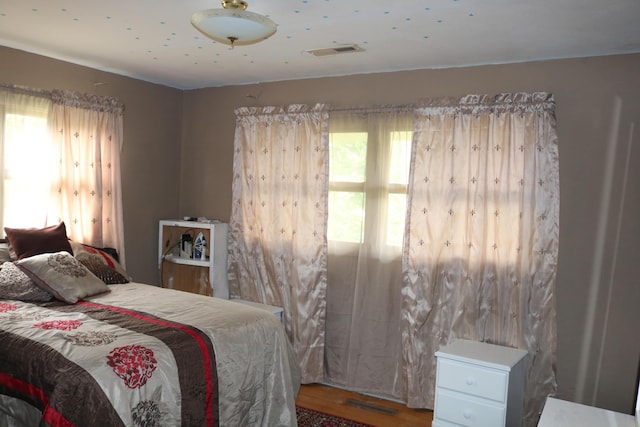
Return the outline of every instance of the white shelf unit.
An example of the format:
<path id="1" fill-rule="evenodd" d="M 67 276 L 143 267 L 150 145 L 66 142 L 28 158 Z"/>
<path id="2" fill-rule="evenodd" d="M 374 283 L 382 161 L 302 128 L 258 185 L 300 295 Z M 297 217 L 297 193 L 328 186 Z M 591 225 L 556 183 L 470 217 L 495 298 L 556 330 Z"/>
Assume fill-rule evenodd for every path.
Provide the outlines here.
<path id="1" fill-rule="evenodd" d="M 435 352 L 437 360 L 436 386 L 433 427 L 450 427 L 467 426 L 471 427 L 502 426 L 514 427 L 522 424 L 527 351 L 468 340 L 457 340 Z"/>
<path id="2" fill-rule="evenodd" d="M 203 222 L 178 220 L 160 220 L 159 226 L 158 264 L 161 286 L 225 299 L 229 299 L 229 293 L 227 271 L 227 246 L 228 224 L 220 222 L 207 223 Z M 182 234 L 188 233 L 194 241 L 199 232 L 203 233 L 207 245 L 206 252 L 207 256 L 205 260 L 181 257 L 176 249 L 180 244 Z"/>

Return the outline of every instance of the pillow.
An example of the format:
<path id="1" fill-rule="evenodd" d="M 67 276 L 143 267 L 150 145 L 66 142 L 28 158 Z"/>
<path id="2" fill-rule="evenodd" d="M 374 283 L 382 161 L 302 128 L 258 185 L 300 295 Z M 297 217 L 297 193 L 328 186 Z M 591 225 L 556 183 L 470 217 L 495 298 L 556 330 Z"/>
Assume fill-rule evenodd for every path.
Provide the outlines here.
<path id="1" fill-rule="evenodd" d="M 94 255 L 98 256 L 92 260 L 94 261 L 98 260 L 108 267 L 114 270 L 122 276 L 127 281 L 119 283 L 126 283 L 132 278 L 117 260 L 116 258 L 107 252 L 108 248 L 98 248 L 77 242 L 71 241 L 70 245 L 72 249 L 72 254 L 79 259 L 84 259 L 84 255 Z M 90 267 L 89 269 L 93 271 Z"/>
<path id="2" fill-rule="evenodd" d="M 67 237 L 65 224 L 62 221 L 60 224 L 40 229 L 15 229 L 7 227 L 4 228 L 8 240 L 11 247 L 15 252 L 17 259 L 20 259 L 44 253 L 53 253 L 61 251 L 65 251 L 72 254 L 72 250 Z"/>
<path id="3" fill-rule="evenodd" d="M 12 261 L 11 252 L 8 244 L 6 241 L 2 240 L 1 242 L 0 240 L 0 265 L 8 261 Z"/>
<path id="4" fill-rule="evenodd" d="M 39 287 L 51 293 L 58 299 L 68 303 L 73 304 L 84 298 L 110 291 L 106 284 L 92 273 L 70 254 L 64 251 L 53 253 L 44 253 L 16 261 L 17 266 L 21 268 Z"/>
<path id="5" fill-rule="evenodd" d="M 27 301 L 50 301 L 53 295 L 37 286 L 25 273 L 12 262 L 5 262 L 0 270 L 0 298 Z"/>
<path id="6" fill-rule="evenodd" d="M 85 267 L 106 284 L 120 284 L 129 283 L 128 279 L 113 268 L 106 264 L 100 255 L 83 252 L 77 255 L 76 259 L 82 263 Z"/>

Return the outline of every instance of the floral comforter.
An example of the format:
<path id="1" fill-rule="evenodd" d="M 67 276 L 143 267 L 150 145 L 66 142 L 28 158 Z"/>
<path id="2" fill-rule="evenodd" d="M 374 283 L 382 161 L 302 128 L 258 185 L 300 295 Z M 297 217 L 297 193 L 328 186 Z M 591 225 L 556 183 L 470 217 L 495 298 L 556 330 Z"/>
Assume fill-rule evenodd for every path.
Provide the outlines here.
<path id="1" fill-rule="evenodd" d="M 0 299 L 0 424 L 68 426 L 100 425 L 117 426 L 249 426 L 296 425 L 295 400 L 299 384 L 299 373 L 292 350 L 280 321 L 271 313 L 228 301 L 132 283 L 111 286 L 111 292 L 72 305 L 59 302 L 37 303 Z"/>

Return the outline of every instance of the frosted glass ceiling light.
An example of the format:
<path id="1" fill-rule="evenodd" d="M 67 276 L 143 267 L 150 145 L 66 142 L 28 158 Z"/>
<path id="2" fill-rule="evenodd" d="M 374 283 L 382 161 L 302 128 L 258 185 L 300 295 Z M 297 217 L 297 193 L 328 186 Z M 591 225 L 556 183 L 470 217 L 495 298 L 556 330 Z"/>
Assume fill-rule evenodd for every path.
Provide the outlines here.
<path id="1" fill-rule="evenodd" d="M 192 25 L 206 36 L 218 42 L 232 46 L 253 44 L 266 39 L 271 36 L 276 32 L 276 24 L 270 19 L 262 15 L 246 11 L 247 5 L 247 1 L 237 0 L 222 0 L 223 9 L 209 9 L 194 13 L 191 18 Z"/>

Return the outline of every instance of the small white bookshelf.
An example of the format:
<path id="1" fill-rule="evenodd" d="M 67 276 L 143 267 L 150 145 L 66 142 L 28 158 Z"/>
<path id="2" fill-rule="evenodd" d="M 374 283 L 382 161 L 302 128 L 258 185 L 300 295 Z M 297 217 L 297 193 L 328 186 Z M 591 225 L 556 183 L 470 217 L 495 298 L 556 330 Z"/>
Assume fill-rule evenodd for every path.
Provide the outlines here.
<path id="1" fill-rule="evenodd" d="M 225 299 L 229 299 L 229 293 L 227 273 L 227 246 L 228 224 L 220 222 L 206 222 L 175 220 L 160 220 L 159 225 L 158 266 L 161 286 Z M 193 241 L 201 231 L 206 239 L 206 256 L 203 260 L 180 255 L 181 236 L 188 233 Z"/>

